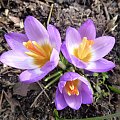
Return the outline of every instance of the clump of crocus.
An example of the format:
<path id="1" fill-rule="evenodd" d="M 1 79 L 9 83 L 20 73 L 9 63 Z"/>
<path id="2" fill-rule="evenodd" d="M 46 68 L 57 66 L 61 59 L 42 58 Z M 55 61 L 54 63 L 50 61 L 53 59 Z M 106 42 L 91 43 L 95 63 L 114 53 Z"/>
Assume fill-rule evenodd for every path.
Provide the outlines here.
<path id="1" fill-rule="evenodd" d="M 78 110 L 81 106 L 81 104 L 91 104 L 93 101 L 93 92 L 91 87 L 90 84 L 87 79 L 81 76 L 77 73 L 72 72 L 68 72 L 64 74 L 60 79 L 56 93 L 55 99 L 55 103 L 57 110 L 61 110 L 68 106 L 72 108 L 73 109 Z"/>
<path id="2" fill-rule="evenodd" d="M 114 37 L 108 36 L 104 36 L 96 38 L 96 30 L 92 20 L 88 19 L 85 23 L 81 25 L 81 26 L 77 31 L 75 28 L 69 27 L 66 32 L 66 36 L 65 41 L 62 45 L 61 49 L 63 54 L 67 60 L 75 66 L 79 68 L 85 69 L 89 71 L 96 72 L 105 72 L 111 70 L 115 65 L 114 63 L 103 58 L 106 55 L 110 52 L 113 47 L 115 43 L 115 41 Z"/>
<path id="3" fill-rule="evenodd" d="M 29 83 L 31 82 L 35 82 L 42 79 L 45 76 L 52 70 L 57 66 L 59 59 L 59 55 L 61 43 L 61 39 L 60 35 L 58 31 L 53 25 L 48 25 L 47 27 L 47 31 L 45 28 L 37 19 L 31 16 L 28 16 L 25 20 L 24 26 L 25 28 L 25 34 L 19 33 L 9 33 L 5 35 L 5 38 L 12 50 L 9 50 L 9 51 L 2 54 L 0 58 L 0 61 L 10 66 L 21 69 L 29 69 L 27 70 L 26 70 L 20 74 L 20 81 Z"/>

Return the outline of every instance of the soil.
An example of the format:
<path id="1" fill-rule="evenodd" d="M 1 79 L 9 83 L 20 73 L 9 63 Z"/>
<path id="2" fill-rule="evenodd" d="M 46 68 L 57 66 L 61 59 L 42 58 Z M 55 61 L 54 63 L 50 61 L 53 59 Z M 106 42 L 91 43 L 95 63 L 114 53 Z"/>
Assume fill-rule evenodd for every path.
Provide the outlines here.
<path id="1" fill-rule="evenodd" d="M 78 28 L 87 18 L 91 18 L 94 22 L 96 26 L 97 32 L 97 36 L 108 35 L 116 37 L 116 43 L 113 49 L 106 57 L 109 60 L 113 61 L 117 65 L 113 70 L 108 72 L 107 74 L 110 78 L 106 78 L 106 85 L 114 85 L 120 87 L 120 0 L 54 0 L 1 0 L 0 5 L 0 50 L 1 54 L 6 51 L 10 49 L 4 38 L 4 34 L 10 32 L 24 32 L 23 25 L 23 21 L 25 20 L 26 16 L 31 15 L 35 17 L 39 20 L 46 26 L 52 3 L 53 7 L 52 14 L 50 19 L 50 23 L 56 26 L 60 32 L 63 41 L 64 41 L 66 28 L 69 26 L 74 26 L 72 27 Z M 53 112 L 55 108 L 54 101 L 55 94 L 57 83 L 48 88 L 47 90 L 41 93 L 34 105 L 32 105 L 35 99 L 39 94 L 47 83 L 42 80 L 39 84 L 35 83 L 30 86 L 30 85 L 23 86 L 23 88 L 30 87 L 22 93 L 21 88 L 16 90 L 16 85 L 20 86 L 19 82 L 18 77 L 21 72 L 21 70 L 9 67 L 0 63 L 0 120 L 54 120 L 54 116 Z M 79 110 L 75 111 L 68 107 L 61 111 L 58 111 L 59 116 L 62 118 L 72 118 L 70 119 L 79 118 L 84 118 L 88 117 L 101 116 L 114 113 L 116 112 L 120 112 L 120 95 L 114 93 L 106 88 L 103 83 L 99 88 L 104 92 L 109 94 L 105 96 L 98 93 L 100 98 L 90 105 L 83 105 Z M 102 74 L 95 77 L 89 75 L 88 77 L 93 84 L 102 81 Z M 97 93 L 96 89 L 94 93 Z M 117 18 L 115 21 L 115 17 Z"/>

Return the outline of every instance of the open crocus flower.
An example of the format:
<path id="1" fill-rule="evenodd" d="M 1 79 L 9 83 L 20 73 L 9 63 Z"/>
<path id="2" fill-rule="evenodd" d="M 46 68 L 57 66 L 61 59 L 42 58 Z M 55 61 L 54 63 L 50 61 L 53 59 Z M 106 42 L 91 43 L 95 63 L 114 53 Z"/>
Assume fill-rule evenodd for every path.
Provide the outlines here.
<path id="1" fill-rule="evenodd" d="M 81 104 L 91 104 L 93 101 L 93 92 L 91 87 L 90 84 L 87 79 L 81 76 L 77 73 L 72 72 L 68 72 L 66 73 L 60 78 L 60 82 L 58 83 L 58 87 L 56 91 L 55 102 L 55 103 L 57 110 L 61 110 L 68 106 L 72 108 L 73 109 L 78 110 L 81 106 Z"/>
<path id="2" fill-rule="evenodd" d="M 54 26 L 50 25 L 47 26 L 47 31 L 45 28 L 37 19 L 31 16 L 28 16 L 25 20 L 24 26 L 25 28 L 25 33 L 27 34 L 17 33 L 9 33 L 5 35 L 5 38 L 12 50 L 9 51 L 2 54 L 0 58 L 0 61 L 10 66 L 21 69 L 28 69 L 26 70 L 20 74 L 20 81 L 29 83 L 34 82 L 35 82 L 42 79 L 45 76 L 52 70 L 57 66 L 59 59 L 59 55 L 61 43 L 61 39 L 60 35 L 58 31 Z"/>
<path id="3" fill-rule="evenodd" d="M 103 58 L 106 55 L 110 52 L 113 47 L 115 43 L 115 41 L 114 37 L 108 36 L 104 36 L 96 38 L 96 30 L 92 20 L 88 19 L 79 29 L 78 31 L 75 29 L 71 27 L 68 28 L 66 32 L 66 37 L 65 41 L 62 45 L 61 49 L 63 54 L 67 60 L 75 66 L 79 68 L 81 68 L 85 69 L 89 71 L 96 72 L 105 72 L 111 70 L 115 65 L 114 63 Z"/>

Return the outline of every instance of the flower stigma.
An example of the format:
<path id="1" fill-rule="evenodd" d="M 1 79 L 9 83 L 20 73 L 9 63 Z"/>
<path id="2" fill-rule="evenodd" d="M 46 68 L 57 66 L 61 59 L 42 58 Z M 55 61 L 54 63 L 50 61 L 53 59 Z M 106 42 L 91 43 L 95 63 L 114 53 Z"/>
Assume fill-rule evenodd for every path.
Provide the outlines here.
<path id="1" fill-rule="evenodd" d="M 67 81 L 65 85 L 65 89 L 66 93 L 70 96 L 73 95 L 77 95 L 78 97 L 79 93 L 78 86 L 80 81 L 76 79 L 77 80 Z"/>
<path id="2" fill-rule="evenodd" d="M 37 66 L 41 68 L 44 64 L 50 60 L 50 57 L 52 52 L 52 48 L 48 43 L 46 44 L 41 45 L 39 44 L 35 41 L 30 41 L 30 40 L 26 42 L 23 42 L 23 45 L 30 51 L 24 53 L 26 54 L 34 59 L 34 64 L 39 65 Z"/>
<path id="3" fill-rule="evenodd" d="M 94 41 L 92 40 L 87 40 L 87 37 L 84 37 L 78 48 L 75 48 L 73 52 L 73 53 L 76 57 L 84 62 L 89 62 L 92 56 L 91 48 L 94 43 Z"/>

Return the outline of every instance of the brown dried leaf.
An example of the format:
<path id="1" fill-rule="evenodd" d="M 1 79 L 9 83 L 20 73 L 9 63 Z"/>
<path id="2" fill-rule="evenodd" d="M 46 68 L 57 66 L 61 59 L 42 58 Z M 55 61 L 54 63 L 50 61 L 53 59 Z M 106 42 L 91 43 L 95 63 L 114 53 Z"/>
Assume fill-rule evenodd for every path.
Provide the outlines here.
<path id="1" fill-rule="evenodd" d="M 20 82 L 19 82 L 15 84 L 13 88 L 13 94 L 15 94 L 23 96 L 27 96 L 27 92 L 31 90 L 40 90 L 40 88 L 37 83 L 27 84 Z"/>
<path id="2" fill-rule="evenodd" d="M 13 22 L 15 23 L 13 24 L 17 24 L 20 23 L 20 19 L 18 17 L 10 16 L 9 15 L 9 19 Z"/>
<path id="3" fill-rule="evenodd" d="M 29 88 L 29 84 L 21 83 L 23 82 L 19 82 L 15 84 L 13 88 L 13 94 L 15 94 L 23 96 L 27 96 L 27 92 L 29 91 L 28 86 Z"/>
<path id="4" fill-rule="evenodd" d="M 108 30 L 110 33 L 110 31 L 114 31 L 117 26 L 115 22 L 117 21 L 118 15 L 114 16 L 116 17 L 112 17 L 114 18 L 110 20 L 107 25 L 107 29 L 105 30 Z"/>
<path id="5" fill-rule="evenodd" d="M 40 88 L 39 85 L 37 83 L 33 83 L 29 85 L 28 89 L 31 90 L 36 90 L 37 91 L 38 90 L 39 92 Z"/>

